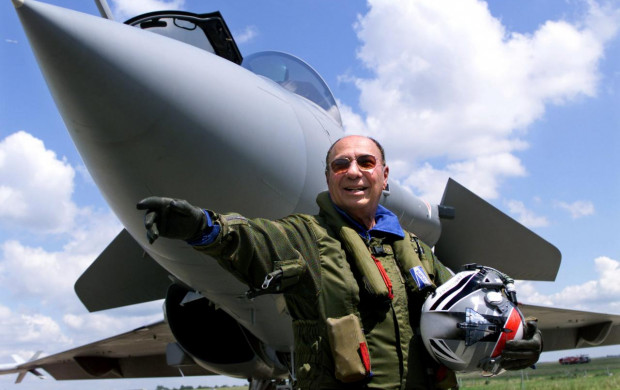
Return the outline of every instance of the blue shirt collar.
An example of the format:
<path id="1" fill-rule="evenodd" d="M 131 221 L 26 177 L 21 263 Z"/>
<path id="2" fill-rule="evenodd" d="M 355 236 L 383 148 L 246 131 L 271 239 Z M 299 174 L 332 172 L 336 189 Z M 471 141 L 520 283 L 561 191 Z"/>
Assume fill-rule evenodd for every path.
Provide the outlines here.
<path id="1" fill-rule="evenodd" d="M 372 237 L 391 235 L 398 237 L 402 239 L 405 235 L 396 215 L 382 205 L 379 204 L 375 215 L 375 226 L 369 230 L 368 230 L 348 215 L 345 211 L 341 209 L 332 202 L 334 207 L 350 224 L 363 238 L 368 239 Z"/>

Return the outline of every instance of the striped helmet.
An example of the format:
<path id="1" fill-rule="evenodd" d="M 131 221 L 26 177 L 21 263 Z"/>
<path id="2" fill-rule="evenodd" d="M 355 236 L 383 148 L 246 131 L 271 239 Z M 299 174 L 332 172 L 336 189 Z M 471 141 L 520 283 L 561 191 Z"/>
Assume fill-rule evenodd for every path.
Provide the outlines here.
<path id="1" fill-rule="evenodd" d="M 501 354 L 508 340 L 518 340 L 523 337 L 524 323 L 522 314 L 518 308 L 512 279 L 492 268 L 478 266 L 474 264 L 465 266 L 465 270 L 455 275 L 427 298 L 422 308 L 420 327 L 422 339 L 431 356 L 438 362 L 457 372 L 480 371 L 490 376 L 500 373 Z"/>

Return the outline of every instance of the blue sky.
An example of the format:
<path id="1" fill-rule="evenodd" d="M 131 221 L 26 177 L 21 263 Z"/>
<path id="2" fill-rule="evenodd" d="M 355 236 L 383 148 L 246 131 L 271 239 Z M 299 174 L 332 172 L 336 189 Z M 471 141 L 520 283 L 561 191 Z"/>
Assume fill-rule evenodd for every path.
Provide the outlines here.
<path id="1" fill-rule="evenodd" d="M 473 1 L 295 1 L 112 1 L 109 5 L 119 21 L 150 10 L 177 8 L 199 13 L 221 10 L 244 56 L 262 50 L 282 50 L 304 59 L 322 75 L 338 100 L 347 132 L 371 134 L 385 144 L 392 177 L 433 203 L 439 202 L 447 177 L 454 178 L 558 247 L 564 256 L 556 282 L 522 282 L 517 285 L 520 299 L 527 303 L 620 314 L 620 217 L 619 140 L 620 118 L 620 10 L 617 3 L 571 0 Z M 0 4 L 0 274 L 0 362 L 10 362 L 11 353 L 27 358 L 39 348 L 51 353 L 128 330 L 161 318 L 159 302 L 89 315 L 73 294 L 72 283 L 121 228 L 87 173 L 57 111 L 9 0 Z M 154 388 L 159 382 L 116 381 L 88 383 L 88 388 Z M 53 4 L 96 15 L 95 2 L 79 0 L 49 0 Z M 620 354 L 618 346 L 583 351 L 592 355 Z M 45 388 L 73 389 L 78 383 L 46 383 Z M 19 389 L 41 388 L 42 384 L 30 377 Z M 12 378 L 2 378 L 0 388 L 12 388 Z M 543 359 L 555 359 L 559 354 L 546 354 Z"/>

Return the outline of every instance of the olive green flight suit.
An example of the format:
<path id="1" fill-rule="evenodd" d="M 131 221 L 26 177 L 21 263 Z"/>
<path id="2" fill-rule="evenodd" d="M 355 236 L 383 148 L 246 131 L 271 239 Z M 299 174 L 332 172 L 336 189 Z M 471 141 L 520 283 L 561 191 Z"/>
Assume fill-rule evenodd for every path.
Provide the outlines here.
<path id="1" fill-rule="evenodd" d="M 362 240 L 369 249 L 373 247 L 391 282 L 394 296 L 391 301 L 378 301 L 369 295 L 349 253 L 345 251 L 335 228 L 346 223 L 333 207 L 326 192 L 316 198 L 320 208 L 319 216 L 297 214 L 275 221 L 263 219 L 247 219 L 237 214 L 213 214 L 216 223 L 220 224 L 221 232 L 212 244 L 194 247 L 216 258 L 223 267 L 252 288 L 259 289 L 267 275 L 275 270 L 283 270 L 279 290 L 284 293 L 288 309 L 292 317 L 295 342 L 295 372 L 297 379 L 296 388 L 305 389 L 412 389 L 432 387 L 427 376 L 427 368 L 432 362 L 419 337 L 414 337 L 414 330 L 419 320 L 420 309 L 425 297 L 421 294 L 408 293 L 405 286 L 405 276 L 394 254 L 394 236 Z M 328 340 L 325 319 L 329 317 L 338 318 L 353 313 L 360 317 L 369 352 L 372 376 L 360 382 L 347 385 L 336 379 L 333 359 Z M 405 233 L 405 239 L 418 253 L 423 251 L 422 264 L 431 280 L 438 286 L 451 277 L 451 273 L 433 255 L 430 248 L 409 233 Z"/>

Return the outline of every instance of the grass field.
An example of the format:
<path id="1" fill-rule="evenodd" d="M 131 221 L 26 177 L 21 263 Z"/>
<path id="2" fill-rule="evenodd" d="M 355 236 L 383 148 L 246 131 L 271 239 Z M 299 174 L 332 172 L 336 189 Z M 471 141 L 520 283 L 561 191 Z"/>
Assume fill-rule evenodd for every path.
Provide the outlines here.
<path id="1" fill-rule="evenodd" d="M 607 358 L 594 358 L 590 363 L 574 365 L 561 365 L 557 362 L 550 362 L 537 364 L 535 369 L 513 372 L 506 372 L 498 376 L 489 378 L 481 377 L 479 373 L 459 374 L 460 389 L 475 390 L 519 390 L 523 389 L 534 390 L 594 390 L 602 389 L 613 390 L 620 389 L 620 357 L 609 357 Z M 224 388 L 228 390 L 248 390 L 247 386 Z"/>
<path id="2" fill-rule="evenodd" d="M 574 365 L 561 365 L 557 362 L 550 362 L 537 364 L 535 369 L 513 372 L 506 372 L 496 377 L 486 378 L 474 373 L 459 375 L 461 389 L 482 389 L 486 390 L 505 389 L 556 389 L 560 390 L 603 389 L 620 389 L 620 357 L 592 359 L 590 363 Z"/>

